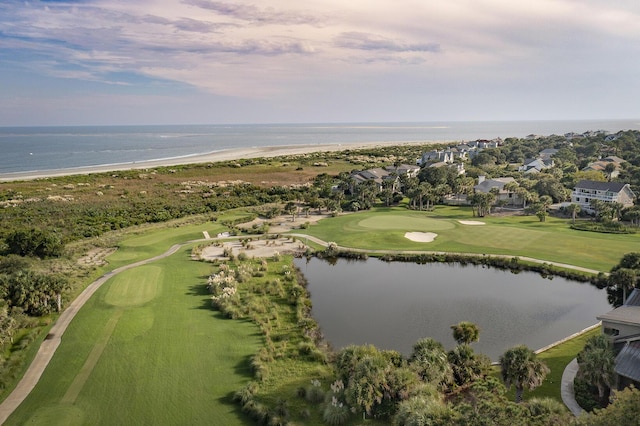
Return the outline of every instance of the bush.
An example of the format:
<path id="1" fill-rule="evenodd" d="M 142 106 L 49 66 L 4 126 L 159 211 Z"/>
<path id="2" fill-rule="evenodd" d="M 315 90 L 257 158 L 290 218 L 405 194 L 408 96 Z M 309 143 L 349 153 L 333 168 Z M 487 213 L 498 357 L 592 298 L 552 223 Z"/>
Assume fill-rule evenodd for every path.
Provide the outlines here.
<path id="1" fill-rule="evenodd" d="M 586 411 L 589 412 L 593 411 L 596 408 L 600 407 L 597 399 L 598 392 L 596 387 L 590 385 L 583 379 L 576 377 L 574 380 L 574 390 L 576 402 Z"/>
<path id="2" fill-rule="evenodd" d="M 305 397 L 306 400 L 313 403 L 319 403 L 323 402 L 325 398 L 325 394 L 319 385 L 312 384 L 310 387 L 306 388 Z"/>
<path id="3" fill-rule="evenodd" d="M 346 424 L 351 414 L 347 406 L 342 403 L 335 401 L 326 404 L 325 408 L 323 412 L 323 419 L 326 424 L 336 426 Z"/>

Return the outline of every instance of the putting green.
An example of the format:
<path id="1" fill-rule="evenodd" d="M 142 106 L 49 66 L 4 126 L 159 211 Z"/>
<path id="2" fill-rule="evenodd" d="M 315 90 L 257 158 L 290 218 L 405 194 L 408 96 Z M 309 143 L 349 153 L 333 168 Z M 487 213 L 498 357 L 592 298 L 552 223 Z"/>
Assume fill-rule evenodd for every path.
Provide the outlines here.
<path id="1" fill-rule="evenodd" d="M 141 305 L 148 302 L 154 298 L 158 292 L 158 286 L 162 279 L 162 268 L 152 265 L 146 265 L 126 271 L 113 278 L 114 282 L 110 285 L 109 289 L 104 298 L 105 302 L 113 306 L 124 307 L 129 307 Z"/>
<path id="2" fill-rule="evenodd" d="M 448 220 L 430 218 L 423 215 L 399 215 L 374 215 L 366 217 L 359 221 L 358 225 L 364 228 L 370 229 L 387 230 L 404 230 L 409 231 L 413 230 L 426 231 L 440 231 L 449 229 L 453 229 L 456 225 Z"/>

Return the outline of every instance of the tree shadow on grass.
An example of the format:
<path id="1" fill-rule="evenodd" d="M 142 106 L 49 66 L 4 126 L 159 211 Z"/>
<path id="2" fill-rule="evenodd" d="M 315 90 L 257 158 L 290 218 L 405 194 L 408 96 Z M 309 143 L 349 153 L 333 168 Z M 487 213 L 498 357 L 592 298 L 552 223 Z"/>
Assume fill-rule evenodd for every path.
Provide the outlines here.
<path id="1" fill-rule="evenodd" d="M 191 296 L 202 297 L 201 303 L 195 306 L 194 309 L 204 309 L 208 310 L 213 311 L 211 304 L 211 296 L 204 284 L 196 284 L 198 285 L 193 285 L 188 288 L 186 295 Z"/>

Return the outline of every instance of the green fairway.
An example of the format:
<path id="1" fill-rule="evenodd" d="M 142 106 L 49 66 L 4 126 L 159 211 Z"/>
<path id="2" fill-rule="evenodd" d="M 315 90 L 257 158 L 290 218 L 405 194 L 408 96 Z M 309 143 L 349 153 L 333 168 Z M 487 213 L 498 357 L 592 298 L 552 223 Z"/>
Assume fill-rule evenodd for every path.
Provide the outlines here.
<path id="1" fill-rule="evenodd" d="M 211 272 L 210 265 L 191 261 L 189 249 L 183 248 L 171 257 L 121 273 L 105 284 L 86 304 L 69 326 L 55 355 L 35 389 L 5 424 L 72 425 L 76 424 L 109 425 L 136 424 L 170 425 L 183 424 L 218 424 L 223 425 L 246 424 L 247 420 L 231 400 L 231 395 L 250 380 L 249 359 L 260 347 L 262 340 L 255 326 L 249 322 L 224 319 L 209 307 L 210 300 L 205 288 L 206 276 Z"/>
<path id="2" fill-rule="evenodd" d="M 573 230 L 569 227 L 569 220 L 549 217 L 546 222 L 539 222 L 535 216 L 515 216 L 474 218 L 470 208 L 438 206 L 433 212 L 414 212 L 401 208 L 379 208 L 322 220 L 315 226 L 295 232 L 306 233 L 328 242 L 334 242 L 343 247 L 373 250 L 408 251 L 439 251 L 463 253 L 511 255 L 564 263 L 608 272 L 625 253 L 637 251 L 640 246 L 640 234 L 626 235 L 605 234 Z M 414 242 L 404 237 L 405 232 L 433 232 L 438 235 L 433 242 L 426 243 Z M 468 225 L 459 221 L 482 221 L 484 225 Z"/>

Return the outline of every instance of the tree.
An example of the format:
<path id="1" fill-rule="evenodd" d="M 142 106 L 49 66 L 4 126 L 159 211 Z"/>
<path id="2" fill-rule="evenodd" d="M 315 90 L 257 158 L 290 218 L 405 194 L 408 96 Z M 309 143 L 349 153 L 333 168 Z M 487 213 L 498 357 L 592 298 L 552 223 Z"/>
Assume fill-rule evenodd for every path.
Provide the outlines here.
<path id="1" fill-rule="evenodd" d="M 575 220 L 578 213 L 580 212 L 581 208 L 578 204 L 572 203 L 566 207 L 567 212 L 571 215 L 573 225 L 574 223 L 575 225 Z"/>
<path id="2" fill-rule="evenodd" d="M 577 376 L 581 378 L 591 385 L 597 387 L 601 405 L 605 403 L 611 388 L 615 385 L 617 376 L 615 372 L 615 355 L 607 336 L 601 334 L 592 337 L 586 342 L 583 350 L 578 354 L 577 358 L 579 369 Z"/>
<path id="3" fill-rule="evenodd" d="M 9 252 L 10 253 L 22 256 L 36 256 L 40 258 L 57 257 L 62 254 L 63 246 L 61 239 L 56 233 L 35 229 L 28 230 L 16 230 L 10 233 L 5 239 Z"/>
<path id="4" fill-rule="evenodd" d="M 431 338 L 424 338 L 419 340 L 413 345 L 413 349 L 409 359 L 409 365 L 423 380 L 441 386 L 445 386 L 451 382 L 452 378 L 452 369 L 449 363 L 444 346 L 439 342 Z"/>
<path id="5" fill-rule="evenodd" d="M 13 334 L 17 325 L 15 320 L 9 313 L 7 305 L 3 301 L 3 303 L 0 307 L 0 346 L 1 346 L 9 342 L 13 343 Z"/>
<path id="6" fill-rule="evenodd" d="M 491 206 L 495 200 L 495 196 L 493 193 L 489 193 L 477 192 L 469 197 L 469 201 L 473 209 L 474 214 L 477 214 L 478 217 L 483 217 L 489 215 Z"/>
<path id="7" fill-rule="evenodd" d="M 353 374 L 349 378 L 348 385 L 345 391 L 347 401 L 352 407 L 356 407 L 363 410 L 363 418 L 365 413 L 370 415 L 374 406 L 381 403 L 388 387 L 386 369 L 388 364 L 384 358 L 378 353 L 376 356 L 368 355 L 364 357 L 356 363 Z"/>
<path id="8" fill-rule="evenodd" d="M 292 221 L 295 222 L 296 216 L 298 210 L 298 206 L 293 202 L 288 202 L 285 207 L 285 211 L 292 216 Z"/>
<path id="9" fill-rule="evenodd" d="M 516 392 L 515 402 L 521 402 L 524 389 L 532 390 L 541 385 L 545 377 L 550 371 L 546 365 L 538 359 L 536 355 L 531 349 L 524 345 L 519 345 L 507 350 L 500 358 L 501 374 L 506 387 L 510 388 L 512 384 L 515 386 Z"/>
<path id="10" fill-rule="evenodd" d="M 453 332 L 453 336 L 458 344 L 468 344 L 479 341 L 479 337 L 480 331 L 479 327 L 475 324 L 471 322 L 466 321 L 462 321 L 457 324 L 450 326 Z"/>
<path id="11" fill-rule="evenodd" d="M 491 366 L 490 360 L 485 355 L 475 353 L 473 349 L 468 345 L 463 344 L 457 346 L 447 354 L 449 362 L 452 368 L 455 383 L 460 386 L 471 383 L 486 376 L 490 370 Z"/>
<path id="12" fill-rule="evenodd" d="M 607 287 L 613 287 L 617 290 L 622 290 L 622 305 L 626 302 L 628 292 L 632 290 L 636 287 L 637 280 L 638 278 L 636 270 L 628 268 L 617 268 L 611 272 L 607 280 Z"/>
<path id="13" fill-rule="evenodd" d="M 616 171 L 616 165 L 612 162 L 611 162 L 607 164 L 604 169 L 604 172 L 607 176 L 609 181 L 611 181 L 613 173 Z"/>
<path id="14" fill-rule="evenodd" d="M 584 416 L 579 418 L 578 424 L 586 426 L 610 426 L 633 425 L 638 423 L 638 413 L 640 413 L 640 390 L 630 387 L 615 393 L 611 400 L 611 404 L 605 409 L 596 410 L 593 415 Z"/>

